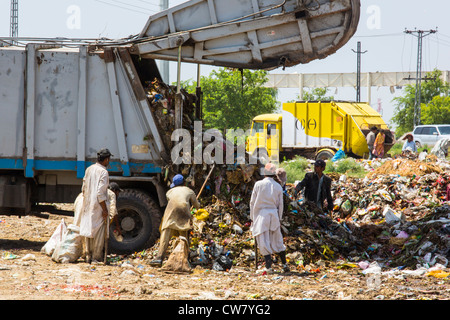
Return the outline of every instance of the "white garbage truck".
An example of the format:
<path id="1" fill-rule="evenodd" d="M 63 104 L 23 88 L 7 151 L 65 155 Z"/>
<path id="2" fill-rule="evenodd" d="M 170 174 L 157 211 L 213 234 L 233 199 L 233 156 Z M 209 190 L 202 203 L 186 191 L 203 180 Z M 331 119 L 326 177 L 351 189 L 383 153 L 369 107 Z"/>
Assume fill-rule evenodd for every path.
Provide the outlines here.
<path id="1" fill-rule="evenodd" d="M 162 169 L 171 160 L 166 157 L 171 154 L 161 137 L 162 133 L 156 124 L 144 86 L 146 82 L 161 78 L 155 60 L 166 60 L 207 65 L 253 69 L 269 69 L 292 66 L 328 56 L 347 43 L 356 30 L 359 20 L 360 0 L 191 0 L 150 17 L 143 31 L 138 35 L 126 39 L 106 40 L 1 38 L 0 63 L 0 214 L 29 214 L 34 204 L 45 203 L 72 203 L 79 193 L 86 168 L 95 162 L 97 150 L 106 147 L 113 153 L 109 169 L 110 180 L 118 183 L 123 190 L 118 200 L 119 222 L 123 237 L 122 243 L 110 238 L 110 250 L 120 253 L 134 252 L 152 245 L 158 237 L 161 218 L 166 201 L 166 184 L 162 183 Z"/>

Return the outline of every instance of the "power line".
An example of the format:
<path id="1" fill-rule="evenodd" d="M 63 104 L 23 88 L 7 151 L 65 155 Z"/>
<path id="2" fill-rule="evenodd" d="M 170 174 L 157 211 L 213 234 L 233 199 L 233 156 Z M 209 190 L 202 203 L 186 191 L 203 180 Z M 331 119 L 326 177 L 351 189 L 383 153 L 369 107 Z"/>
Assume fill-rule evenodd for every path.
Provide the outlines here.
<path id="1" fill-rule="evenodd" d="M 145 10 L 153 12 L 157 12 L 157 11 L 143 7 L 131 4 L 129 4 L 125 2 L 117 0 L 109 0 L 123 5 L 125 5 L 139 9 Z"/>
<path id="2" fill-rule="evenodd" d="M 136 0 L 141 2 L 147 4 L 160 8 L 161 6 L 162 5 L 158 5 L 148 1 L 142 0 Z"/>
<path id="3" fill-rule="evenodd" d="M 383 37 L 387 37 L 400 36 L 404 34 L 402 33 L 392 33 L 388 34 L 380 34 L 370 35 L 366 35 L 354 36 L 354 38 L 370 38 Z"/>
<path id="4" fill-rule="evenodd" d="M 141 11 L 119 5 L 118 5 L 104 1 L 100 0 L 93 0 L 110 6 L 112 6 L 123 9 L 138 13 L 144 14 L 147 15 L 152 14 L 150 13 Z M 148 10 L 147 8 L 146 10 Z"/>
<path id="5" fill-rule="evenodd" d="M 19 28 L 18 21 L 18 0 L 11 0 L 11 6 L 10 11 L 11 9 L 10 20 L 10 37 L 15 38 L 19 37 L 18 36 L 18 26 Z M 13 45 L 17 43 L 14 39 L 11 43 Z"/>

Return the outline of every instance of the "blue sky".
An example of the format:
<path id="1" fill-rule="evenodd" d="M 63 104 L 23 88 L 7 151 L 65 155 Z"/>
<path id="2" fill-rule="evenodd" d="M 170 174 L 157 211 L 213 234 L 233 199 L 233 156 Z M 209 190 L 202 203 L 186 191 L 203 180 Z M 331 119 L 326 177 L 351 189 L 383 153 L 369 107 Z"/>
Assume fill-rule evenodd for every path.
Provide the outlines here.
<path id="1" fill-rule="evenodd" d="M 405 29 L 422 29 L 426 30 L 438 28 L 438 32 L 425 38 L 423 44 L 423 70 L 430 70 L 436 68 L 443 70 L 450 70 L 450 20 L 448 16 L 450 9 L 450 2 L 441 0 L 430 0 L 426 2 L 415 0 L 362 0 L 361 17 L 357 33 L 348 43 L 336 53 L 322 60 L 314 61 L 308 64 L 271 71 L 273 73 L 317 73 L 356 72 L 356 54 L 351 51 L 356 48 L 358 40 L 362 42 L 362 49 L 368 51 L 362 57 L 362 72 L 374 72 L 415 71 L 417 54 L 417 38 L 404 33 Z M 122 38 L 134 34 L 138 34 L 144 27 L 149 16 L 159 11 L 159 0 L 62 0 L 55 1 L 44 0 L 19 0 L 19 36 L 28 37 Z M 389 122 L 394 110 L 392 99 L 403 93 L 398 88 L 393 95 L 388 88 L 372 88 L 372 99 L 371 104 L 375 107 L 380 101 L 383 107 L 383 119 Z M 0 4 L 0 36 L 9 36 L 9 20 L 10 0 L 2 0 Z M 330 93 L 340 100 L 355 100 L 355 89 L 331 88 Z M 196 65 L 182 64 L 182 80 L 196 79 Z M 282 102 L 297 98 L 298 89 L 280 89 L 278 98 Z M 171 63 L 170 82 L 176 81 L 176 65 Z M 202 66 L 202 75 L 207 75 L 213 68 Z M 185 1 L 177 0 L 169 0 L 169 5 L 174 6 Z M 361 89 L 362 100 L 366 99 L 366 88 Z M 71 19 L 78 9 L 77 20 Z"/>

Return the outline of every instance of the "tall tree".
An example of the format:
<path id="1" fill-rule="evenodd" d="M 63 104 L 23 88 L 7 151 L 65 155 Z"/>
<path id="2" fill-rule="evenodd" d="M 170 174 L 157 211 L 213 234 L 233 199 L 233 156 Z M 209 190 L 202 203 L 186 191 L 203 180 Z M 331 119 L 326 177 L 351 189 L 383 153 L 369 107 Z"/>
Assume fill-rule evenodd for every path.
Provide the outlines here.
<path id="1" fill-rule="evenodd" d="M 433 79 L 431 80 L 424 81 L 421 86 L 421 124 L 428 124 L 437 123 L 437 115 L 432 114 L 433 110 L 446 110 L 449 99 L 444 99 L 449 94 L 449 84 L 442 81 L 441 78 L 442 72 L 435 69 L 435 70 L 427 74 L 427 78 Z M 414 109 L 416 88 L 415 85 L 407 85 L 404 90 L 404 95 L 393 99 L 396 105 L 392 121 L 396 126 L 396 134 L 399 136 L 414 129 Z"/>

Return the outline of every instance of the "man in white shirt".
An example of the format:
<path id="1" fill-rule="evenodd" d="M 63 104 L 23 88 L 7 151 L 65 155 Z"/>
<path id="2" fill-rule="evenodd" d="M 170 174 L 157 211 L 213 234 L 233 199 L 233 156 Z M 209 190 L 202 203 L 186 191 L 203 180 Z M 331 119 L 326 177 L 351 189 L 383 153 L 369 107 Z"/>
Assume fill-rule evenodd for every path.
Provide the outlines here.
<path id="1" fill-rule="evenodd" d="M 114 230 L 115 238 L 119 241 L 123 240 L 118 219 L 118 213 L 116 203 L 117 203 L 117 199 L 121 191 L 122 191 L 117 183 L 113 182 L 109 185 L 108 191 L 109 209 L 109 219 L 115 222 L 116 229 Z M 83 209 L 83 205 L 84 199 L 82 191 L 77 197 L 74 203 L 74 217 L 73 224 L 80 228 L 81 222 L 81 214 Z M 105 228 L 100 228 L 97 233 L 94 239 L 91 243 L 91 249 L 94 251 L 99 251 L 103 250 L 105 233 Z M 109 238 L 109 230 L 106 230 L 108 233 L 107 237 Z"/>
<path id="2" fill-rule="evenodd" d="M 86 262 L 90 263 L 94 260 L 99 261 L 103 261 L 103 245 L 99 245 L 104 242 L 104 222 L 108 215 L 110 205 L 108 196 L 109 174 L 106 168 L 108 167 L 111 155 L 109 149 L 101 149 L 97 154 L 97 163 L 87 168 L 83 182 L 82 190 L 83 196 L 83 204 L 80 216 L 80 235 L 85 237 Z"/>
<path id="3" fill-rule="evenodd" d="M 252 221 L 251 231 L 256 240 L 259 251 L 264 256 L 266 271 L 272 273 L 272 259 L 271 255 L 275 253 L 278 254 L 283 265 L 283 271 L 288 273 L 289 269 L 286 260 L 286 248 L 283 242 L 280 220 L 282 219 L 283 211 L 283 191 L 280 185 L 273 178 L 276 172 L 276 168 L 274 164 L 268 163 L 264 169 L 265 178 L 255 183 L 250 202 L 250 218 Z"/>

